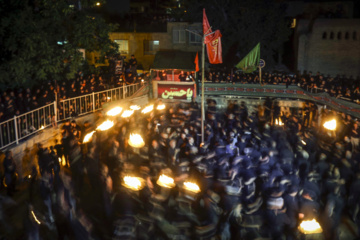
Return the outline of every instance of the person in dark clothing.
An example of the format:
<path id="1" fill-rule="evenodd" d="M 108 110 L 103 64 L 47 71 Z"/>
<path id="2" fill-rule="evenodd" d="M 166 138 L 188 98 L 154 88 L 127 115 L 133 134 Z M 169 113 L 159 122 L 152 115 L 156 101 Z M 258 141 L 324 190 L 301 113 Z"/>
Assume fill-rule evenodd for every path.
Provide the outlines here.
<path id="1" fill-rule="evenodd" d="M 130 70 L 133 76 L 137 76 L 137 66 L 138 64 L 136 59 L 134 55 L 131 55 L 131 59 L 129 60 Z"/>
<path id="2" fill-rule="evenodd" d="M 12 153 L 11 151 L 7 151 L 5 154 L 5 158 L 3 163 L 4 169 L 4 178 L 5 176 L 4 182 L 6 186 L 8 196 L 13 196 L 14 192 L 15 194 L 17 178 L 18 175 L 16 169 L 16 165 L 12 155 Z"/>

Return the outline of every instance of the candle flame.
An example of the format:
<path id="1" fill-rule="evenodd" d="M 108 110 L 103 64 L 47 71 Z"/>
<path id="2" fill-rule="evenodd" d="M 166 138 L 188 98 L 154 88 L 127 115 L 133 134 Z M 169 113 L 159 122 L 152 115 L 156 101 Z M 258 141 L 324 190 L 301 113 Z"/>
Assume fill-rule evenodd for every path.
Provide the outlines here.
<path id="1" fill-rule="evenodd" d="M 142 137 L 140 136 L 142 135 L 136 134 L 130 134 L 129 141 L 128 140 L 129 145 L 136 148 L 140 148 L 144 146 L 145 144 Z"/>
<path id="2" fill-rule="evenodd" d="M 333 130 L 332 131 L 336 129 L 336 120 L 334 119 L 326 122 L 325 122 L 323 126 L 327 129 L 329 130 Z"/>
<path id="3" fill-rule="evenodd" d="M 161 110 L 165 109 L 165 105 L 163 104 L 157 106 L 157 110 Z"/>
<path id="4" fill-rule="evenodd" d="M 104 122 L 96 128 L 96 130 L 105 131 L 109 129 L 114 126 L 114 122 L 109 120 L 107 120 Z"/>
<path id="5" fill-rule="evenodd" d="M 130 108 L 132 110 L 139 110 L 142 108 L 140 106 L 136 105 L 131 105 Z"/>
<path id="6" fill-rule="evenodd" d="M 93 131 L 91 132 L 86 135 L 85 136 L 83 142 L 84 143 L 86 143 L 90 141 L 92 137 L 95 132 L 96 131 Z"/>
<path id="7" fill-rule="evenodd" d="M 132 190 L 133 190 L 137 191 L 142 189 L 144 187 L 143 180 L 143 179 L 137 177 L 125 176 L 124 178 L 124 182 L 123 186 Z"/>
<path id="8" fill-rule="evenodd" d="M 313 220 L 307 221 L 302 221 L 299 227 L 299 229 L 302 233 L 306 234 L 321 233 L 322 231 L 322 229 L 319 223 L 314 219 Z"/>
<path id="9" fill-rule="evenodd" d="M 121 113 L 122 112 L 122 108 L 118 106 L 119 107 L 115 107 L 111 109 L 108 111 L 107 111 L 106 115 L 111 116 L 115 116 Z"/>
<path id="10" fill-rule="evenodd" d="M 173 188 L 175 186 L 174 179 L 170 177 L 163 174 L 161 175 L 160 175 L 158 180 L 157 183 L 160 186 L 167 188 Z"/>
<path id="11" fill-rule="evenodd" d="M 134 112 L 133 110 L 126 110 L 122 113 L 121 117 L 126 118 L 131 116 Z"/>
<path id="12" fill-rule="evenodd" d="M 184 182 L 184 187 L 185 189 L 193 192 L 196 193 L 200 192 L 200 189 L 198 185 L 194 183 L 190 182 Z"/>
<path id="13" fill-rule="evenodd" d="M 145 114 L 152 111 L 154 107 L 153 105 L 148 105 L 150 106 L 146 106 L 141 112 Z"/>

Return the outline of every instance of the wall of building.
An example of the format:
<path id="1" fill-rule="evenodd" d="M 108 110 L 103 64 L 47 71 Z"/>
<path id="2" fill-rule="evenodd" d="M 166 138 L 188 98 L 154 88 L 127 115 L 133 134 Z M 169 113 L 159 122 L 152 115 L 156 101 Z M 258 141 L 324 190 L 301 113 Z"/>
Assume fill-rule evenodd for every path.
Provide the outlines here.
<path id="1" fill-rule="evenodd" d="M 318 19 L 314 21 L 306 20 L 300 20 L 297 27 L 298 45 L 297 68 L 300 72 L 307 71 L 318 72 L 325 74 L 330 74 L 331 76 L 342 75 L 357 77 L 360 76 L 360 19 Z"/>
<path id="2" fill-rule="evenodd" d="M 144 47 L 144 40 L 155 40 L 159 41 L 159 51 L 178 50 L 192 52 L 201 51 L 201 44 L 191 44 L 189 40 L 189 32 L 185 31 L 185 29 L 197 29 L 201 31 L 202 27 L 201 23 L 196 23 L 192 24 L 185 22 L 167 22 L 167 32 L 160 33 L 156 32 L 142 33 L 133 32 L 133 33 L 118 32 L 114 32 L 110 34 L 110 38 L 112 41 L 117 40 L 128 40 L 128 54 L 121 54 L 126 57 L 126 61 L 130 58 L 132 54 L 134 54 L 139 64 L 143 66 L 144 70 L 149 70 L 153 63 L 155 57 L 156 51 L 152 54 L 146 54 Z M 185 42 L 181 43 L 174 43 L 173 34 L 173 30 L 179 30 L 184 31 L 185 37 Z"/>

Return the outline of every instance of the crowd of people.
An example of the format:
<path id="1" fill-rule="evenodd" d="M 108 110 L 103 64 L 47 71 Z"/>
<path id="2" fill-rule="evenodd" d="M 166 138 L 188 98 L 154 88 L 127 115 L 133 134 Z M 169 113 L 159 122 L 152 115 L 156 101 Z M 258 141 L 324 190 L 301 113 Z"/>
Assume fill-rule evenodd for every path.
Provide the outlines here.
<path id="1" fill-rule="evenodd" d="M 137 75 L 131 72 L 124 73 L 120 76 L 112 76 L 108 79 L 104 79 L 103 76 L 93 74 L 86 76 L 81 72 L 79 72 L 73 81 L 64 81 L 60 82 L 50 81 L 45 84 L 37 85 L 32 88 L 8 90 L 0 93 L 0 123 L 11 118 L 15 115 L 17 116 L 54 102 L 56 95 L 58 101 L 76 97 L 92 93 L 109 89 L 109 88 L 120 87 L 127 84 L 141 83 L 142 78 L 146 78 L 146 74 Z"/>
<path id="2" fill-rule="evenodd" d="M 146 114 L 136 111 L 129 118 L 113 117 L 115 125 L 107 131 L 96 131 L 89 142 L 84 143 L 84 137 L 106 119 L 105 114 L 99 112 L 96 123 L 85 122 L 81 128 L 75 121 L 67 121 L 62 127 L 62 140 L 49 149 L 39 145 L 35 150 L 37 160 L 27 157 L 25 175 L 30 179 L 28 208 L 24 216 L 23 238 L 30 237 L 47 239 L 43 234 L 52 232 L 61 239 L 253 239 L 264 237 L 275 239 L 297 239 L 303 237 L 298 228 L 301 221 L 314 219 L 321 224 L 325 239 L 339 239 L 339 228 L 342 216 L 349 218 L 357 225 L 360 238 L 360 168 L 359 127 L 356 119 L 327 109 L 318 114 L 309 103 L 304 108 L 302 116 L 282 114 L 278 102 L 267 99 L 255 111 L 249 112 L 244 102 L 230 101 L 226 110 L 219 111 L 214 100 L 209 100 L 207 105 L 204 138 L 202 143 L 200 110 L 196 102 L 167 105 L 164 110 L 157 110 L 163 103 L 155 102 L 154 110 Z M 6 152 L 3 164 L 8 196 L 13 196 L 16 187 L 15 174 L 17 167 L 10 151 Z M 127 186 L 124 179 L 130 175 L 141 178 L 141 188 L 132 189 Z M 142 135 L 145 145 L 136 147 L 128 141 L 131 132 Z M 322 123 L 335 118 L 338 126 L 335 131 L 325 130 Z M 174 186 L 168 187 L 159 183 L 160 174 L 174 179 Z M 184 186 L 185 181 L 198 184 L 199 191 L 191 191 Z M 4 215 L 0 221 L 0 230 L 7 224 Z M 38 193 L 42 209 L 36 207 L 36 193 Z"/>

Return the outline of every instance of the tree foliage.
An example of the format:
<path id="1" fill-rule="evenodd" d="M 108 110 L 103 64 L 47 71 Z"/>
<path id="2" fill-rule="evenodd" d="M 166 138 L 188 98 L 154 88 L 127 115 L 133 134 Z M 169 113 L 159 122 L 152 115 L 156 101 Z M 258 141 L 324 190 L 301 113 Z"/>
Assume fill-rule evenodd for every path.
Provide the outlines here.
<path id="1" fill-rule="evenodd" d="M 213 30 L 220 29 L 223 36 L 222 40 L 223 48 L 223 54 L 226 63 L 232 66 L 246 55 L 259 41 L 261 44 L 261 58 L 265 59 L 268 65 L 275 65 L 277 54 L 282 52 L 282 46 L 288 39 L 291 33 L 289 26 L 289 20 L 285 17 L 286 5 L 278 3 L 272 0 L 200 0 L 189 2 L 187 6 L 187 12 L 184 16 L 185 20 L 197 22 L 202 21 L 202 9 L 206 8 L 206 13 Z"/>
<path id="2" fill-rule="evenodd" d="M 95 17 L 93 13 L 92 9 L 96 7 L 96 1 L 88 0 L 81 1 L 81 8 L 71 7 L 67 0 L 0 0 L 0 82 L 2 86 L 12 87 L 21 86 L 30 86 L 43 81 L 52 79 L 61 80 L 65 78 L 72 78 L 77 70 L 81 67 L 83 60 L 78 50 L 81 48 L 87 51 L 98 51 L 104 54 L 113 51 L 115 47 L 109 38 L 109 33 L 115 27 L 106 23 L 99 17 Z"/>

